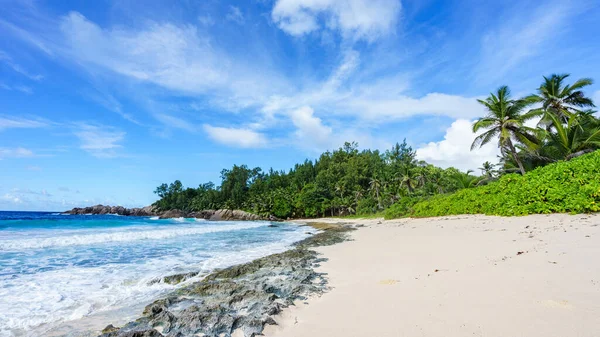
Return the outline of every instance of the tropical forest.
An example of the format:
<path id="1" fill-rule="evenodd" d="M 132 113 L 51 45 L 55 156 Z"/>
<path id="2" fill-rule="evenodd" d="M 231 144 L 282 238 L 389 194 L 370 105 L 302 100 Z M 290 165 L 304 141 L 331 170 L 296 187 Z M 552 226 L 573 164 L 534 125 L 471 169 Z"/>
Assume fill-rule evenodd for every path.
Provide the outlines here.
<path id="1" fill-rule="evenodd" d="M 483 162 L 477 172 L 438 167 L 417 159 L 416 151 L 404 141 L 383 152 L 376 150 L 360 150 L 356 142 L 347 142 L 339 149 L 323 153 L 316 160 L 305 160 L 287 171 L 267 170 L 238 165 L 222 170 L 220 186 L 209 181 L 197 187 L 186 187 L 179 181 L 157 187 L 155 193 L 161 198 L 153 205 L 161 210 L 199 211 L 209 209 L 239 209 L 262 215 L 272 215 L 282 219 L 293 218 L 335 216 L 383 216 L 390 218 L 409 216 L 436 216 L 452 214 L 471 214 L 522 215 L 536 213 L 571 212 L 576 213 L 600 211 L 600 151 L 594 152 L 600 148 L 600 120 L 596 115 L 594 102 L 583 91 L 594 82 L 587 78 L 572 81 L 568 74 L 554 74 L 543 78 L 539 87 L 526 97 L 512 97 L 509 87 L 503 86 L 478 101 L 487 113 L 473 122 L 473 140 L 471 150 L 492 142 L 498 145 L 501 153 L 496 163 Z"/>

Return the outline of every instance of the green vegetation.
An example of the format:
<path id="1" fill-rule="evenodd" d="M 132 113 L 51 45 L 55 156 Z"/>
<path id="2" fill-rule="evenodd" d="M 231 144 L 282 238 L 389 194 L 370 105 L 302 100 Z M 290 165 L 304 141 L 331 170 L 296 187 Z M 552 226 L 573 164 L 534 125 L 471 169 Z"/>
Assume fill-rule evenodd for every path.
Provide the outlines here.
<path id="1" fill-rule="evenodd" d="M 477 179 L 468 173 L 463 173 L 453 168 L 443 169 L 416 160 L 416 152 L 404 142 L 383 153 L 369 150 L 358 151 L 356 143 L 346 143 L 344 147 L 332 152 L 325 152 L 315 161 L 307 160 L 287 172 L 271 170 L 265 173 L 259 168 L 250 169 L 244 165 L 221 171 L 221 185 L 217 187 L 212 183 L 203 184 L 196 188 L 184 188 L 179 180 L 169 185 L 163 184 L 154 191 L 161 197 L 155 204 L 160 210 L 177 209 L 188 211 L 225 208 L 230 209 L 241 209 L 261 215 L 271 214 L 280 218 L 297 217 L 341 216 L 355 215 L 366 216 L 380 213 L 394 203 L 407 198 L 431 196 L 440 193 L 453 192 L 464 186 L 464 180 Z"/>
<path id="2" fill-rule="evenodd" d="M 385 217 L 389 219 L 405 216 L 424 217 L 463 214 L 481 214 L 511 216 L 544 213 L 584 213 L 600 211 L 600 150 L 574 159 L 538 168 L 524 175 L 510 174 L 502 176 L 499 180 L 484 186 L 470 189 L 464 189 L 452 194 L 435 196 L 423 201 L 406 206 L 393 205 L 386 212 Z"/>
<path id="3" fill-rule="evenodd" d="M 471 175 L 472 171 L 462 172 L 454 168 L 443 169 L 415 159 L 417 154 L 405 141 L 384 152 L 367 150 L 359 151 L 357 143 L 346 143 L 341 149 L 324 153 L 315 161 L 307 160 L 288 171 L 263 170 L 242 165 L 221 172 L 221 185 L 217 186 L 211 182 L 192 188 L 184 188 L 180 181 L 159 186 L 155 191 L 160 198 L 154 205 L 161 210 L 177 209 L 185 211 L 198 211 L 206 209 L 240 209 L 262 215 L 274 215 L 280 218 L 335 216 L 351 216 L 362 217 L 384 214 L 386 218 L 405 216 L 429 216 L 480 213 L 506 215 L 558 212 L 597 212 L 599 155 L 590 153 L 600 148 L 600 121 L 594 114 L 592 100 L 586 97 L 582 89 L 592 84 L 592 79 L 581 79 L 570 85 L 566 83 L 568 75 L 553 75 L 545 78 L 535 94 L 519 99 L 512 98 L 508 86 L 502 86 L 487 98 L 479 101 L 488 113 L 473 123 L 474 139 L 472 149 L 497 141 L 501 154 L 498 164 L 482 163 L 481 176 Z M 539 120 L 537 127 L 530 127 L 528 121 Z"/>

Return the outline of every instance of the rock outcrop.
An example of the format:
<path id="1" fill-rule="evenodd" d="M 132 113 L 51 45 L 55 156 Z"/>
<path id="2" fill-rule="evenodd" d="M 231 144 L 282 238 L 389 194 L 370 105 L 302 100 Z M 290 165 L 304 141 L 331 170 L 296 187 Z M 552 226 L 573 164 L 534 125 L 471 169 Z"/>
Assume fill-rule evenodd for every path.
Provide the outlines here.
<path id="1" fill-rule="evenodd" d="M 67 214 L 79 215 L 90 214 L 99 215 L 114 214 L 128 216 L 158 216 L 163 219 L 170 218 L 197 218 L 215 221 L 236 220 L 258 221 L 262 220 L 271 221 L 281 221 L 273 216 L 264 217 L 251 213 L 240 210 L 218 209 L 220 210 L 205 210 L 197 212 L 187 212 L 175 209 L 166 211 L 158 211 L 152 206 L 148 206 L 141 208 L 127 208 L 120 206 L 96 205 L 82 208 L 75 208 L 64 213 Z"/>
<path id="2" fill-rule="evenodd" d="M 202 280 L 187 285 L 148 305 L 143 312 L 142 317 L 119 328 L 108 326 L 100 337 L 129 337 L 133 336 L 168 337 L 200 336 L 211 337 L 231 337 L 233 332 L 239 328 L 245 337 L 253 337 L 261 334 L 266 324 L 276 324 L 273 316 L 277 314 L 297 300 L 305 300 L 308 296 L 322 293 L 328 289 L 326 275 L 315 271 L 315 267 L 323 260 L 311 247 L 334 244 L 347 239 L 346 232 L 352 228 L 341 226 L 333 227 L 297 243 L 294 249 L 214 272 Z M 177 274 L 173 278 L 179 279 Z"/>
<path id="3" fill-rule="evenodd" d="M 157 215 L 157 214 L 153 206 L 148 206 L 141 208 L 126 208 L 122 206 L 94 205 L 96 206 L 92 206 L 81 208 L 73 208 L 72 210 L 65 212 L 65 214 L 82 215 L 87 214 L 104 215 L 109 214 L 113 214 L 127 216 L 153 216 Z"/>
<path id="4" fill-rule="evenodd" d="M 240 210 L 235 210 L 221 209 L 219 210 L 204 210 L 199 212 L 195 212 L 189 213 L 189 217 L 202 218 L 208 220 L 218 221 L 223 220 L 240 220 L 257 221 L 261 220 L 276 221 L 280 220 L 273 216 L 265 217 L 261 216 L 251 213 Z"/>

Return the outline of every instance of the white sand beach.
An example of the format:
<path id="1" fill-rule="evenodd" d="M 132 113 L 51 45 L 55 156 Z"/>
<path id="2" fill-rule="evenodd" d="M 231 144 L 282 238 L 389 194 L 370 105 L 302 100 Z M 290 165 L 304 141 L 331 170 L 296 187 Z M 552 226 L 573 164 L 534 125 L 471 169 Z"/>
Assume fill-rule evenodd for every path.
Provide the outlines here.
<path id="1" fill-rule="evenodd" d="M 329 260 L 318 269 L 328 274 L 332 291 L 285 310 L 276 319 L 279 325 L 266 327 L 265 335 L 274 337 L 341 336 L 415 336 L 442 337 L 465 336 L 510 337 L 525 336 L 564 337 L 568 336 L 589 337 L 600 335 L 600 215 L 537 215 L 522 217 L 462 216 L 420 219 L 404 219 L 391 221 L 330 219 L 325 221 L 366 225 L 351 233 L 353 241 L 317 249 Z"/>

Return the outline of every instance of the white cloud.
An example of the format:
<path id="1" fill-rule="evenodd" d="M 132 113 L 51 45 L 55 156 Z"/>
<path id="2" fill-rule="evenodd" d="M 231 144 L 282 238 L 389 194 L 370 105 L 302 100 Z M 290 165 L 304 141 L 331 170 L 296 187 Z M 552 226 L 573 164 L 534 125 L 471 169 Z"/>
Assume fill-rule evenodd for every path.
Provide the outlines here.
<path id="1" fill-rule="evenodd" d="M 19 85 L 12 88 L 16 90 L 30 95 L 33 94 L 33 90 L 32 88 L 27 86 Z"/>
<path id="2" fill-rule="evenodd" d="M 116 150 L 122 147 L 119 143 L 123 140 L 126 132 L 118 131 L 111 127 L 94 125 L 81 123 L 77 125 L 74 134 L 81 141 L 80 148 L 96 157 L 103 158 L 114 157 L 117 155 Z"/>
<path id="3" fill-rule="evenodd" d="M 356 113 L 361 113 L 365 119 L 377 119 L 388 122 L 385 118 L 396 119 L 406 118 L 418 115 L 435 115 L 446 116 L 454 118 L 472 118 L 484 115 L 484 110 L 474 97 L 465 97 L 440 93 L 431 93 L 419 98 L 415 98 L 403 95 L 391 96 L 387 98 L 378 98 L 376 92 L 368 95 L 359 95 L 346 101 L 342 101 L 339 105 L 345 105 Z"/>
<path id="4" fill-rule="evenodd" d="M 29 119 L 16 117 L 4 116 L 0 116 L 0 131 L 4 129 L 17 128 L 40 128 L 48 126 L 48 123 L 42 120 L 38 119 Z"/>
<path id="5" fill-rule="evenodd" d="M 249 129 L 235 128 L 217 127 L 206 124 L 202 127 L 210 138 L 217 142 L 221 143 L 228 146 L 246 148 L 250 148 L 263 147 L 267 145 L 267 139 L 263 134 Z"/>
<path id="6" fill-rule="evenodd" d="M 239 8 L 235 6 L 229 6 L 229 12 L 226 16 L 227 21 L 231 21 L 241 25 L 242 24 L 244 24 L 245 20 L 244 16 Z"/>
<path id="7" fill-rule="evenodd" d="M 0 148 L 0 160 L 4 158 L 23 158 L 35 156 L 34 155 L 33 151 L 30 150 L 22 147 L 18 147 L 16 148 Z"/>
<path id="8" fill-rule="evenodd" d="M 322 29 L 338 31 L 345 37 L 356 39 L 365 39 L 371 41 L 382 35 L 390 33 L 396 24 L 401 8 L 400 0 L 277 0 L 271 14 L 273 20 L 279 28 L 294 36 L 301 36 Z"/>
<path id="9" fill-rule="evenodd" d="M 26 188 L 13 188 L 11 192 L 12 192 L 16 195 L 23 194 L 29 194 L 38 195 L 46 197 L 49 197 L 53 196 L 51 194 L 46 191 L 48 190 L 43 189 L 40 191 L 30 190 L 32 189 Z"/>
<path id="10" fill-rule="evenodd" d="M 185 130 L 191 132 L 195 132 L 199 129 L 196 126 L 180 118 L 164 114 L 156 114 L 154 117 L 165 125 L 171 128 L 180 129 Z"/>
<path id="11" fill-rule="evenodd" d="M 99 67 L 136 81 L 149 83 L 192 96 L 200 94 L 210 94 L 216 102 L 222 97 L 230 97 L 234 101 L 255 100 L 274 88 L 285 87 L 280 78 L 270 78 L 271 70 L 263 69 L 252 62 L 248 55 L 241 56 L 237 59 L 212 44 L 210 38 L 200 33 L 194 25 L 176 25 L 168 23 L 149 23 L 140 29 L 118 27 L 110 29 L 104 29 L 77 12 L 72 12 L 62 19 L 60 28 L 65 41 L 57 41 L 57 49 L 92 71 Z"/>
<path id="12" fill-rule="evenodd" d="M 6 193 L 8 194 L 4 194 L 1 198 L 1 200 L 9 202 L 15 204 L 19 204 L 23 203 L 23 201 L 20 197 L 10 194 Z"/>
<path id="13" fill-rule="evenodd" d="M 427 161 L 429 163 L 446 168 L 449 167 L 454 167 L 464 171 L 469 169 L 476 171 L 484 161 L 489 161 L 493 163 L 499 162 L 497 156 L 501 154 L 496 142 L 491 142 L 480 148 L 470 150 L 472 142 L 477 135 L 472 132 L 472 122 L 465 119 L 458 119 L 447 129 L 443 140 L 436 142 L 431 142 L 421 147 L 416 150 L 418 159 Z"/>
<path id="14" fill-rule="evenodd" d="M 327 126 L 323 125 L 322 120 L 314 115 L 314 110 L 310 107 L 306 106 L 295 110 L 290 113 L 290 117 L 294 125 L 297 129 L 295 133 L 298 143 L 301 147 L 323 149 L 329 147 L 331 140 L 332 128 Z"/>
<path id="15" fill-rule="evenodd" d="M 0 61 L 4 62 L 4 63 L 14 71 L 26 77 L 31 80 L 38 81 L 42 80 L 43 79 L 43 75 L 39 74 L 33 74 L 24 69 L 24 68 L 15 62 L 14 61 L 6 52 L 0 51 Z"/>
<path id="16" fill-rule="evenodd" d="M 204 26 L 210 26 L 214 25 L 215 21 L 212 17 L 211 15 L 204 15 L 198 17 L 198 21 Z"/>
<path id="17" fill-rule="evenodd" d="M 547 44 L 553 42 L 561 32 L 563 25 L 569 22 L 568 18 L 573 13 L 573 9 L 569 2 L 561 1 L 545 2 L 535 10 L 521 11 L 523 15 L 517 16 L 512 12 L 499 28 L 484 35 L 481 42 L 481 59 L 474 72 L 480 82 L 487 83 L 505 78 L 509 71 L 524 61 L 542 53 Z M 554 53 L 554 49 L 549 48 L 549 52 Z"/>

